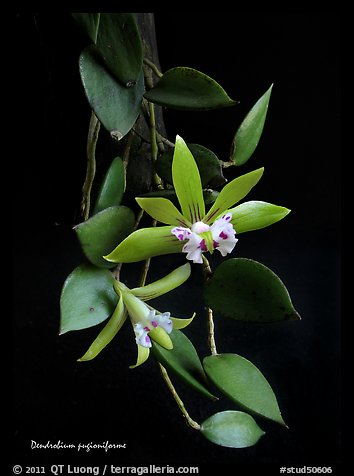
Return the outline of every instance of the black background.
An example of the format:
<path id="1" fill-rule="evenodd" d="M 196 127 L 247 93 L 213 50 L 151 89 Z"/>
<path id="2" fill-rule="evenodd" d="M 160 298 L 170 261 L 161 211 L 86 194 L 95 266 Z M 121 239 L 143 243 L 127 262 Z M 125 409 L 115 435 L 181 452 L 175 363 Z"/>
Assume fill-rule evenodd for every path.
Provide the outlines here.
<path id="1" fill-rule="evenodd" d="M 302 321 L 267 325 L 254 325 L 219 319 L 215 322 L 219 352 L 238 352 L 258 366 L 271 383 L 289 430 L 258 418 L 257 422 L 268 433 L 252 448 L 237 450 L 214 446 L 186 426 L 152 359 L 135 371 L 127 369 L 135 357 L 135 346 L 127 325 L 112 343 L 94 362 L 76 363 L 98 332 L 96 328 L 58 336 L 60 290 L 67 275 L 84 260 L 71 227 L 79 221 L 80 194 L 85 172 L 86 135 L 90 112 L 80 82 L 76 60 L 86 41 L 68 13 L 18 13 L 15 53 L 21 57 L 14 76 L 19 127 L 14 124 L 16 140 L 13 167 L 19 193 L 13 201 L 14 270 L 14 439 L 13 464 L 64 464 L 90 465 L 97 462 L 117 465 L 167 464 L 177 466 L 198 465 L 204 469 L 272 467 L 277 475 L 280 466 L 339 466 L 341 433 L 340 410 L 340 114 L 340 19 L 335 14 L 305 15 L 212 12 L 155 13 L 160 60 L 163 71 L 175 66 L 191 66 L 215 78 L 240 105 L 229 109 L 210 112 L 187 112 L 165 111 L 165 121 L 171 140 L 177 132 L 187 141 L 206 145 L 225 160 L 236 128 L 255 101 L 274 83 L 268 115 L 261 141 L 251 160 L 239 169 L 228 170 L 228 178 L 265 165 L 265 175 L 247 198 L 267 201 L 291 208 L 293 212 L 283 221 L 267 229 L 241 236 L 233 256 L 249 257 L 265 264 L 279 275 L 287 287 Z M 194 267 L 190 283 L 155 304 L 160 310 L 172 309 L 181 316 L 197 310 L 200 321 L 186 330 L 202 356 L 208 354 L 198 267 Z M 107 441 L 127 444 L 126 449 L 85 453 L 68 450 L 30 450 L 31 440 L 71 443 Z M 235 408 L 224 398 L 215 405 L 177 382 L 177 387 L 192 417 L 199 422 L 218 410 Z M 184 261 L 183 255 L 153 260 L 149 280 L 157 278 Z M 136 279 L 139 267 L 132 265 L 124 271 L 129 284 Z"/>

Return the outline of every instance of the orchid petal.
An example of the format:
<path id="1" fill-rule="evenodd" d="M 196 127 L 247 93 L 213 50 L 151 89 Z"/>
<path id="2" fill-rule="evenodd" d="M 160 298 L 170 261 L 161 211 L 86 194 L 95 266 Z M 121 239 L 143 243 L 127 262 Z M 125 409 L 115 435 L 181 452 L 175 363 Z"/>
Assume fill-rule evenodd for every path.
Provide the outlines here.
<path id="1" fill-rule="evenodd" d="M 158 221 L 170 225 L 174 225 L 186 227 L 190 226 L 192 224 L 186 220 L 183 216 L 170 200 L 161 197 L 151 198 L 142 198 L 136 197 L 136 200 L 140 207 L 148 213 L 152 217 Z"/>
<path id="2" fill-rule="evenodd" d="M 287 209 L 287 208 L 260 201 L 250 201 L 241 204 L 227 212 L 232 214 L 232 218 L 231 222 L 234 226 L 236 231 L 238 234 L 259 229 L 264 228 L 277 222 L 284 218 L 291 210 Z"/>
<path id="3" fill-rule="evenodd" d="M 220 252 L 223 257 L 232 252 L 238 240 L 235 237 L 235 231 L 231 223 L 232 215 L 231 213 L 228 213 L 219 218 L 215 221 L 211 227 L 211 231 L 215 248 Z"/>
<path id="4" fill-rule="evenodd" d="M 261 168 L 238 177 L 230 182 L 222 189 L 213 205 L 206 216 L 203 220 L 206 223 L 211 223 L 221 214 L 247 195 L 252 188 L 257 184 L 263 174 L 264 168 Z"/>
<path id="5" fill-rule="evenodd" d="M 156 325 L 160 327 L 168 334 L 172 333 L 173 327 L 173 323 L 171 319 L 170 312 L 166 312 L 159 314 L 155 314 L 154 319 L 154 325 Z"/>
<path id="6" fill-rule="evenodd" d="M 186 281 L 189 277 L 191 273 L 191 267 L 189 263 L 187 263 L 184 265 L 179 267 L 164 277 L 152 283 L 145 286 L 132 289 L 131 291 L 135 296 L 144 301 L 156 298 L 178 287 Z"/>
<path id="7" fill-rule="evenodd" d="M 132 369 L 137 367 L 144 363 L 148 358 L 150 353 L 150 349 L 148 347 L 144 347 L 140 345 L 137 345 L 138 352 L 137 361 L 135 365 L 128 366 L 130 367 L 128 368 Z"/>
<path id="8" fill-rule="evenodd" d="M 142 323 L 135 323 L 133 327 L 134 329 L 136 344 L 143 347 L 151 348 L 152 345 L 150 337 L 148 335 L 149 329 L 150 331 L 149 327 L 144 326 Z"/>
<path id="9" fill-rule="evenodd" d="M 200 264 L 203 262 L 202 257 L 202 246 L 203 240 L 199 235 L 195 233 L 191 233 L 191 234 L 187 243 L 183 246 L 182 251 L 182 252 L 187 253 L 186 259 L 190 260 L 194 262 Z M 203 251 L 206 251 L 206 247 L 205 250 Z"/>
<path id="10" fill-rule="evenodd" d="M 119 263 L 119 262 L 126 263 L 141 261 L 154 256 L 162 255 L 181 252 L 183 245 L 171 232 L 172 227 L 167 227 L 146 228 L 135 231 L 119 244 L 111 253 L 103 257 L 108 261 Z"/>
<path id="11" fill-rule="evenodd" d="M 173 325 L 173 329 L 182 329 L 188 326 L 193 320 L 196 314 L 197 313 L 193 313 L 192 317 L 187 319 L 177 318 L 172 317 L 170 318 L 172 321 Z"/>
<path id="12" fill-rule="evenodd" d="M 177 135 L 176 138 L 174 153 L 172 165 L 172 174 L 174 187 L 181 207 L 183 216 L 192 223 L 201 220 L 205 214 L 205 207 L 202 188 L 202 185 L 198 168 L 192 154 L 183 139 Z"/>
<path id="13" fill-rule="evenodd" d="M 78 361 L 86 361 L 91 360 L 97 356 L 111 341 L 121 328 L 125 321 L 127 317 L 127 313 L 122 300 L 120 298 L 118 304 L 108 322 L 93 342 L 87 351 Z"/>

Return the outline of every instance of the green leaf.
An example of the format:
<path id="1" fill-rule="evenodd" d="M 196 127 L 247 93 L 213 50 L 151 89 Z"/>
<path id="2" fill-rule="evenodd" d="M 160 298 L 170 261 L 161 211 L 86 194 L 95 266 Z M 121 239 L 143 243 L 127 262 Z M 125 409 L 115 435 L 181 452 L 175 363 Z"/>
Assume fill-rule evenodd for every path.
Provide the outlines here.
<path id="1" fill-rule="evenodd" d="M 149 198 L 160 197 L 169 199 L 176 207 L 179 207 L 179 204 L 177 196 L 174 190 L 164 189 L 154 191 L 141 195 L 142 198 Z M 211 189 L 204 189 L 203 192 L 203 197 L 205 205 L 208 205 L 214 203 L 216 199 L 219 194 L 220 193 L 216 191 Z"/>
<path id="2" fill-rule="evenodd" d="M 188 144 L 187 145 L 194 158 L 198 168 L 203 188 L 210 187 L 217 187 L 223 185 L 226 181 L 223 175 L 221 166 L 218 157 L 211 151 L 205 147 L 197 144 Z M 172 184 L 172 165 L 174 149 L 171 148 L 159 156 L 156 163 L 156 169 L 157 173 L 162 179 L 171 184 Z"/>
<path id="3" fill-rule="evenodd" d="M 238 103 L 232 100 L 221 86 L 214 80 L 205 74 L 194 69 L 186 67 L 176 67 L 165 72 L 161 78 L 152 89 L 145 93 L 145 98 L 154 103 L 176 109 L 199 110 L 206 110 L 232 106 Z"/>
<path id="4" fill-rule="evenodd" d="M 96 45 L 98 29 L 100 20 L 100 13 L 71 13 L 72 16 L 92 41 Z"/>
<path id="5" fill-rule="evenodd" d="M 140 207 L 145 211 L 152 217 L 158 221 L 162 223 L 171 225 L 187 227 L 191 226 L 191 222 L 188 222 L 171 201 L 165 198 L 158 197 L 156 198 L 142 198 L 137 197 L 136 200 Z"/>
<path id="6" fill-rule="evenodd" d="M 169 226 L 165 226 L 163 227 L 149 228 L 139 229 L 131 234 L 110 253 L 104 257 L 106 260 L 117 263 L 121 262 L 124 263 L 140 261 L 155 256 L 181 252 L 183 245 L 171 232 L 173 227 Z"/>
<path id="7" fill-rule="evenodd" d="M 174 187 L 181 207 L 183 216 L 192 223 L 199 221 L 205 216 L 205 207 L 201 181 L 198 169 L 194 158 L 183 139 L 177 135 L 175 145 L 172 167 L 172 174 Z"/>
<path id="8" fill-rule="evenodd" d="M 218 445 L 233 448 L 243 448 L 255 445 L 261 437 L 265 434 L 259 427 L 253 418 L 249 415 L 245 413 L 237 411 L 225 411 L 214 414 L 202 423 L 200 430 L 203 436 L 208 440 Z"/>
<path id="9" fill-rule="evenodd" d="M 108 68 L 115 78 L 119 80 L 124 86 L 129 87 L 137 83 L 141 73 L 143 57 L 141 40 L 136 22 L 132 13 L 101 13 L 97 39 L 97 49 L 101 57 Z"/>
<path id="10" fill-rule="evenodd" d="M 200 393 L 216 401 L 217 398 L 208 390 L 206 376 L 199 358 L 195 349 L 191 341 L 180 331 L 174 329 L 170 335 L 173 345 L 173 350 L 167 350 L 155 342 L 153 342 L 152 352 L 158 361 L 165 367 L 176 375 L 185 383 L 193 388 Z"/>
<path id="11" fill-rule="evenodd" d="M 261 98 L 260 98 L 249 112 L 238 129 L 233 140 L 230 160 L 234 162 L 237 165 L 243 165 L 252 155 L 257 146 L 262 133 L 267 113 L 271 93 L 273 85 L 272 85 Z"/>
<path id="12" fill-rule="evenodd" d="M 120 205 L 125 189 L 125 169 L 121 158 L 116 157 L 112 162 L 102 182 L 95 205 L 93 212 L 95 214 L 107 208 Z"/>
<path id="13" fill-rule="evenodd" d="M 255 365 L 246 359 L 236 354 L 221 354 L 209 356 L 204 358 L 203 363 L 204 368 L 207 375 L 219 390 L 227 396 L 234 402 L 247 410 L 286 426 L 282 418 L 274 392 L 265 378 Z"/>
<path id="14" fill-rule="evenodd" d="M 133 230 L 135 219 L 133 212 L 128 208 L 124 206 L 116 206 L 107 208 L 93 216 L 89 219 L 74 227 L 83 250 L 90 262 L 99 267 L 112 267 L 112 264 L 108 262 L 103 258 L 115 245 L 123 240 Z"/>
<path id="15" fill-rule="evenodd" d="M 222 263 L 217 269 L 213 277 L 209 279 L 205 287 L 204 294 L 206 304 L 216 312 L 237 320 L 259 322 L 271 322 L 300 319 L 299 315 L 293 306 L 288 291 L 278 276 L 264 265 L 254 260 L 243 258 L 235 258 Z"/>
<path id="16" fill-rule="evenodd" d="M 111 315 L 117 303 L 118 298 L 113 288 L 113 278 L 110 271 L 103 269 L 99 269 L 89 264 L 83 264 L 76 268 L 67 278 L 63 286 L 60 299 L 60 310 L 61 314 L 60 327 L 60 335 L 70 331 L 88 328 L 96 325 L 102 322 Z"/>
<path id="17" fill-rule="evenodd" d="M 113 138 L 119 140 L 129 132 L 133 126 L 140 112 L 144 88 L 144 81 L 142 69 L 139 75 L 135 86 L 128 88 L 123 86 L 112 76 L 101 62 L 95 48 L 92 44 L 81 53 L 79 61 L 79 66 L 81 78 L 87 98 L 91 106 L 99 120 L 110 133 Z"/>
<path id="18" fill-rule="evenodd" d="M 231 222 L 234 226 L 237 234 L 264 228 L 277 222 L 284 218 L 291 211 L 284 207 L 274 205 L 266 202 L 258 201 L 250 201 L 243 203 L 228 211 L 233 214 Z"/>
<path id="19" fill-rule="evenodd" d="M 181 285 L 190 277 L 191 271 L 191 267 L 189 263 L 187 263 L 174 270 L 170 273 L 162 278 L 150 284 L 144 286 L 131 289 L 131 291 L 135 296 L 144 301 L 154 299 L 175 289 Z"/>
<path id="20" fill-rule="evenodd" d="M 260 168 L 236 178 L 229 183 L 222 189 L 212 207 L 203 221 L 207 223 L 213 222 L 221 214 L 227 211 L 232 206 L 247 195 L 252 188 L 256 185 L 262 176 L 265 168 Z"/>
<path id="21" fill-rule="evenodd" d="M 87 361 L 91 360 L 97 356 L 112 340 L 121 328 L 125 321 L 128 314 L 125 311 L 122 298 L 120 299 L 117 306 L 108 322 L 93 342 L 87 351 L 78 361 Z"/>

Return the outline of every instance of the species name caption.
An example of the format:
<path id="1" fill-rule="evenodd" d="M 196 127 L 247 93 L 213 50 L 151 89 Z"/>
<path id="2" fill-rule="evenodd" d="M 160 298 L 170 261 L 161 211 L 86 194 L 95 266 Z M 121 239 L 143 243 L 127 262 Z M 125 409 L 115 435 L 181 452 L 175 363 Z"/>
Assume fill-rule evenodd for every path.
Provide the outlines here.
<path id="1" fill-rule="evenodd" d="M 54 449 L 59 450 L 77 450 L 78 452 L 83 451 L 90 452 L 88 451 L 102 449 L 106 452 L 112 449 L 127 449 L 127 443 L 112 443 L 107 440 L 101 443 L 93 442 L 87 442 L 71 443 L 63 442 L 60 440 L 56 442 L 48 441 L 44 443 L 40 443 L 35 441 L 36 440 L 31 440 L 30 446 L 32 450 L 50 450 Z"/>

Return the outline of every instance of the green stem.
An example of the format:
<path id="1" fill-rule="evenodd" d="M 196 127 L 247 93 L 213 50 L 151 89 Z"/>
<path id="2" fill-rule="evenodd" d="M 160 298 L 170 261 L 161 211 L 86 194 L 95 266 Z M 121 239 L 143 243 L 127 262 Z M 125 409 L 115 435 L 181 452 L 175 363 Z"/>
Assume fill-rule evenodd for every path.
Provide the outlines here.
<path id="1" fill-rule="evenodd" d="M 155 74 L 158 78 L 160 78 L 164 75 L 162 73 L 158 68 L 152 61 L 145 57 L 144 57 L 143 61 L 146 65 L 150 66 L 149 67 Z"/>
<path id="2" fill-rule="evenodd" d="M 93 111 L 92 110 L 90 121 L 87 142 L 87 164 L 85 180 L 82 189 L 81 212 L 85 221 L 89 218 L 90 209 L 91 203 L 91 192 L 96 170 L 96 163 L 95 156 L 96 148 L 100 127 L 100 123 Z"/>
<path id="3" fill-rule="evenodd" d="M 200 430 L 200 425 L 195 421 L 191 418 L 187 411 L 183 402 L 176 391 L 173 385 L 165 368 L 159 363 L 161 373 L 172 395 L 184 417 L 186 419 L 186 423 L 192 428 L 196 430 Z"/>
<path id="4" fill-rule="evenodd" d="M 151 153 L 154 164 L 156 163 L 158 155 L 158 145 L 157 141 L 155 111 L 153 103 L 148 101 L 148 112 L 144 111 L 144 103 L 143 106 L 143 111 L 145 119 L 147 119 L 149 124 L 151 141 Z M 152 76 L 150 71 L 144 68 L 144 72 L 145 82 L 148 89 L 151 89 L 153 86 Z M 163 183 L 160 177 L 154 172 L 153 180 L 155 185 L 157 189 L 163 189 Z"/>

